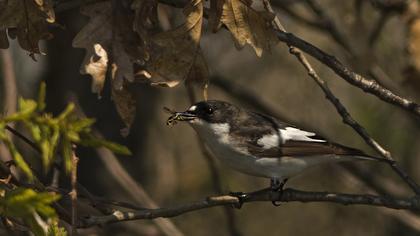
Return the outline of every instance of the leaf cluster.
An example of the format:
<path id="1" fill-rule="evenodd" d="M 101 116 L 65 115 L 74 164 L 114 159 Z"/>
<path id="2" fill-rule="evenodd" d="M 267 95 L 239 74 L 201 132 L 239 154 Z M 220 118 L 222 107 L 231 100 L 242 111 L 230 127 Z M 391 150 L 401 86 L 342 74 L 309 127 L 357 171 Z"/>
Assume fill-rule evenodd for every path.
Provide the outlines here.
<path id="1" fill-rule="evenodd" d="M 203 89 L 203 97 L 207 98 L 209 71 L 204 53 L 200 45 L 200 41 L 206 26 L 215 34 L 223 27 L 230 32 L 235 46 L 240 49 L 249 44 L 254 50 L 257 56 L 261 56 L 264 51 L 270 51 L 271 45 L 277 42 L 271 26 L 274 15 L 265 10 L 258 10 L 251 0 L 211 0 L 208 9 L 204 0 L 175 1 L 143 0 L 106 0 L 104 1 L 88 1 L 80 7 L 81 14 L 88 16 L 90 20 L 78 33 L 73 40 L 73 47 L 86 49 L 86 55 L 81 67 L 81 73 L 91 75 L 93 79 L 92 84 L 92 91 L 100 97 L 104 86 L 107 75 L 111 78 L 111 95 L 117 110 L 128 131 L 132 124 L 136 113 L 136 101 L 132 86 L 133 82 L 147 83 L 153 86 L 170 87 L 175 87 L 183 82 L 197 84 Z M 21 47 L 32 54 L 41 53 L 38 46 L 39 40 L 53 37 L 47 30 L 56 23 L 53 0 L 14 0 L 12 1 L 0 1 L 0 48 L 7 48 L 9 44 L 7 34 L 11 38 L 17 37 Z M 164 18 L 168 18 L 172 11 L 179 7 L 183 8 L 184 22 L 177 26 L 173 25 L 169 21 L 165 27 Z M 204 19 L 208 19 L 208 24 L 204 24 Z M 186 5 L 180 6 L 181 1 Z M 164 4 L 166 10 L 162 10 Z"/>
<path id="2" fill-rule="evenodd" d="M 32 232 L 36 235 L 52 235 L 63 236 L 67 235 L 64 229 L 58 227 L 58 218 L 55 209 L 51 205 L 61 197 L 57 194 L 52 192 L 37 192 L 32 189 L 19 187 L 11 190 L 2 185 L 0 201 L 0 216 L 17 220 L 20 219 L 24 224 L 29 226 Z"/>
<path id="3" fill-rule="evenodd" d="M 65 109 L 57 117 L 45 111 L 45 84 L 41 84 L 38 100 L 20 98 L 18 104 L 18 111 L 11 115 L 0 119 L 0 140 L 5 143 L 14 159 L 17 166 L 27 175 L 30 180 L 34 180 L 34 175 L 29 165 L 24 159 L 14 144 L 12 140 L 6 131 L 9 123 L 20 124 L 26 129 L 41 155 L 44 169 L 46 173 L 59 155 L 62 157 L 62 161 L 68 173 L 72 168 L 73 145 L 80 145 L 90 147 L 98 147 L 103 146 L 119 154 L 130 155 L 129 149 L 124 146 L 95 137 L 92 133 L 91 127 L 96 120 L 89 118 L 79 118 L 76 114 L 74 103 L 69 103 Z"/>
<path id="4" fill-rule="evenodd" d="M 75 105 L 70 102 L 67 106 L 59 115 L 55 116 L 45 111 L 46 106 L 45 101 L 45 96 L 46 86 L 42 82 L 37 101 L 29 99 L 20 98 L 18 102 L 18 111 L 15 113 L 0 119 L 0 140 L 5 144 L 12 156 L 14 162 L 18 168 L 24 172 L 30 182 L 40 183 L 30 166 L 19 151 L 7 131 L 14 130 L 8 125 L 13 124 L 22 126 L 29 135 L 31 140 L 28 140 L 40 154 L 44 171 L 47 173 L 53 164 L 57 165 L 61 163 L 69 173 L 74 167 L 72 161 L 74 153 L 74 145 L 80 145 L 90 147 L 105 147 L 116 153 L 127 155 L 131 155 L 130 151 L 127 147 L 96 137 L 92 133 L 92 126 L 96 120 L 89 118 L 81 118 L 76 115 Z M 6 219 L 14 219 L 10 222 L 16 223 L 15 218 L 22 221 L 24 225 L 29 226 L 32 232 L 38 235 L 66 235 L 65 230 L 57 226 L 58 219 L 54 209 L 51 205 L 60 198 L 59 194 L 52 192 L 38 192 L 34 189 L 20 187 L 16 185 L 9 184 L 9 178 L 0 182 L 0 215 Z"/>

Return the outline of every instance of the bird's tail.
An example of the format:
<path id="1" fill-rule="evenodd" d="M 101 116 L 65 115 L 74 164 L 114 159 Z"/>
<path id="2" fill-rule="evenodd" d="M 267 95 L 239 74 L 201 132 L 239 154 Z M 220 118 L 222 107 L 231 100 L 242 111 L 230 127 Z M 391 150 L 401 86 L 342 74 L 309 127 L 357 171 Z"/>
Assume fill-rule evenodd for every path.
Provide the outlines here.
<path id="1" fill-rule="evenodd" d="M 373 156 L 366 153 L 358 149 L 353 148 L 338 144 L 334 144 L 337 145 L 345 151 L 341 154 L 343 155 L 358 159 L 363 160 L 378 161 L 388 163 L 388 164 L 396 161 L 392 160 L 386 158 Z"/>

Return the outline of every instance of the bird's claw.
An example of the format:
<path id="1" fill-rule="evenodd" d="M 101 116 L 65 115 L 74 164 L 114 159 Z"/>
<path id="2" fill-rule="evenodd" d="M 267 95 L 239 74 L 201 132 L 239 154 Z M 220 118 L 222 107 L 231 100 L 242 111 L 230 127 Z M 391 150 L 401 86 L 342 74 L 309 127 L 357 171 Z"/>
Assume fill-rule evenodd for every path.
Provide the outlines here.
<path id="1" fill-rule="evenodd" d="M 270 186 L 271 191 L 274 193 L 279 193 L 279 196 L 280 200 L 283 193 L 283 190 L 284 186 L 286 183 L 288 179 L 286 178 L 287 179 L 283 179 L 283 181 L 279 181 L 278 179 L 271 179 Z M 273 203 L 272 204 L 277 207 L 281 205 L 281 201 L 275 200 L 271 202 Z"/>
<path id="2" fill-rule="evenodd" d="M 244 202 L 245 198 L 249 197 L 248 196 L 246 193 L 240 192 L 230 192 L 229 195 L 237 198 L 238 199 L 238 203 L 232 204 L 233 207 L 237 209 L 240 209 L 242 206 Z"/>

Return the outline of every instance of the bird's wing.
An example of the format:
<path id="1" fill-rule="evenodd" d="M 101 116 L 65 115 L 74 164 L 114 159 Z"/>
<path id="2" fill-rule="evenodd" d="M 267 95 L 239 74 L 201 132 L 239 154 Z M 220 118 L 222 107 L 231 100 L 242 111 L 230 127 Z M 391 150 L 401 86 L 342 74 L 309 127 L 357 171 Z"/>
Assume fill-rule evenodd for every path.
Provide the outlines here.
<path id="1" fill-rule="evenodd" d="M 267 116 L 255 113 L 255 115 L 259 116 L 266 121 L 260 120 L 260 124 L 246 128 L 242 125 L 242 135 L 248 135 L 247 142 L 245 145 L 249 153 L 250 153 L 258 158 L 279 158 L 285 156 L 292 156 L 296 157 L 309 156 L 326 155 L 331 154 L 338 155 L 355 156 L 364 159 L 376 159 L 359 150 L 331 142 L 313 132 L 306 131 L 285 123 L 279 121 L 272 117 Z"/>

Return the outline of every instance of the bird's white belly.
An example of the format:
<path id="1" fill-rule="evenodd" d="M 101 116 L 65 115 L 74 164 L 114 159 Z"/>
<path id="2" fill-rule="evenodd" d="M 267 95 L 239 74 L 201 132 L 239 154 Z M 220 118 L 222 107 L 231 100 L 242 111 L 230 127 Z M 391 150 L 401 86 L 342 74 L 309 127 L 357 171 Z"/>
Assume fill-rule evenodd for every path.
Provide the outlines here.
<path id="1" fill-rule="evenodd" d="M 270 158 L 258 158 L 252 155 L 244 148 L 234 148 L 238 146 L 233 144 L 231 139 L 230 141 L 228 134 L 230 128 L 222 125 L 210 127 L 192 125 L 211 151 L 218 158 L 224 163 L 237 170 L 251 175 L 269 178 L 287 178 L 297 174 L 306 168 L 325 161 L 335 159 L 334 156 L 328 155 L 324 155 L 317 157 L 292 157 Z"/>

